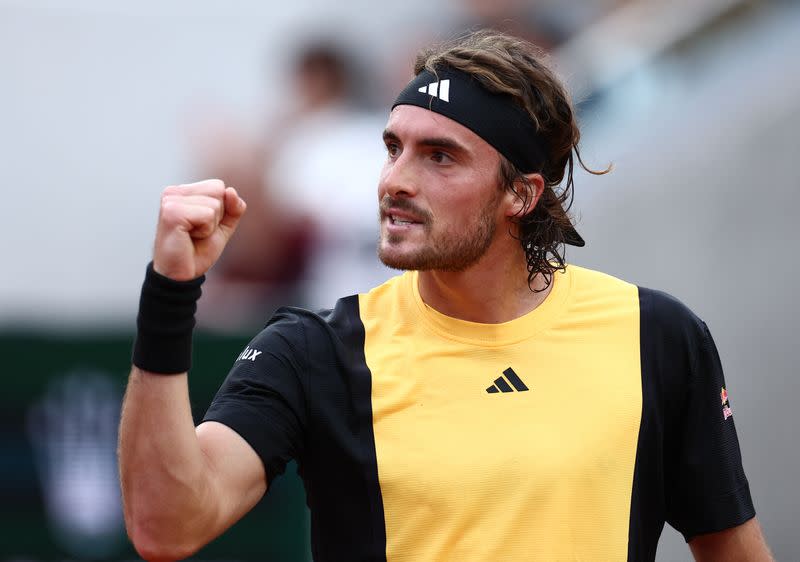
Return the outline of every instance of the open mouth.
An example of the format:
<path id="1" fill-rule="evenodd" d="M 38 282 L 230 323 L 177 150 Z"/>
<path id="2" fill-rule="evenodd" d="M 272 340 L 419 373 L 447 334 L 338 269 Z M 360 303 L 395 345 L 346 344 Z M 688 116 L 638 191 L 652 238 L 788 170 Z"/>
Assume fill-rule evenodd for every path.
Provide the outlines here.
<path id="1" fill-rule="evenodd" d="M 419 222 L 411 220 L 407 218 L 403 217 L 399 217 L 392 214 L 388 215 L 391 224 L 400 226 L 404 226 L 416 224 L 420 224 Z"/>

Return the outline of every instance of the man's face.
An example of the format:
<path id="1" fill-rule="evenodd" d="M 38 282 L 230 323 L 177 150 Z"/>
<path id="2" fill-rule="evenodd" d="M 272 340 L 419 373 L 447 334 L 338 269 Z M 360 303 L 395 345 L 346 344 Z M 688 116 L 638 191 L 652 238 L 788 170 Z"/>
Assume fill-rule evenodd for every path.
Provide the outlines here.
<path id="1" fill-rule="evenodd" d="M 500 157 L 496 150 L 473 132 L 449 118 L 416 106 L 400 105 L 392 111 L 384 135 L 388 154 L 380 178 L 378 194 L 380 206 L 380 237 L 378 253 L 383 264 L 398 269 L 463 271 L 475 263 L 487 252 L 495 238 L 498 225 L 504 224 L 505 218 L 501 204 L 504 199 L 504 192 L 499 185 L 498 173 Z"/>

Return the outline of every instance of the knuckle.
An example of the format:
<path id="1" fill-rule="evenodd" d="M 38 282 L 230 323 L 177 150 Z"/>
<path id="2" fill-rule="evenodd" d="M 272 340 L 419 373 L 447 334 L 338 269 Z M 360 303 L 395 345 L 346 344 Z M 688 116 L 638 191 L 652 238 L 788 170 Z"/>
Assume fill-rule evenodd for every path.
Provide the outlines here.
<path id="1" fill-rule="evenodd" d="M 168 222 L 172 222 L 176 220 L 179 213 L 179 209 L 180 205 L 172 198 L 167 198 L 162 201 L 161 208 L 161 213 L 162 219 Z"/>
<path id="2" fill-rule="evenodd" d="M 218 197 L 224 194 L 225 188 L 225 184 L 222 180 L 218 179 L 212 179 L 208 180 L 208 187 L 213 191 L 214 196 Z"/>

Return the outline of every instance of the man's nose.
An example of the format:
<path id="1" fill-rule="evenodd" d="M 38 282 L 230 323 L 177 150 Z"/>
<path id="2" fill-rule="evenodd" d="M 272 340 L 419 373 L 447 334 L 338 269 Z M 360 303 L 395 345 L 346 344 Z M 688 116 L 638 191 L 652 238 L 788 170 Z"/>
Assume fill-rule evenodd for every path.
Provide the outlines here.
<path id="1" fill-rule="evenodd" d="M 381 195 L 387 194 L 392 197 L 414 197 L 417 193 L 417 185 L 419 178 L 409 154 L 404 152 L 400 156 L 393 160 L 387 160 L 382 172 L 380 186 Z"/>

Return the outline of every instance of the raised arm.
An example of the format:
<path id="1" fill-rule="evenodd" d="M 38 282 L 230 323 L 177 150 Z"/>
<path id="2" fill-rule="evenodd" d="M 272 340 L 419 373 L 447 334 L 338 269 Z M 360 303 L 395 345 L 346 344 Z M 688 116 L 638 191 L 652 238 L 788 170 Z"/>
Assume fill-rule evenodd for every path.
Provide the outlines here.
<path id="1" fill-rule="evenodd" d="M 124 402 L 120 430 L 119 463 L 126 527 L 137 551 L 146 560 L 174 560 L 187 557 L 218 535 L 248 511 L 262 497 L 267 485 L 263 464 L 252 448 L 234 431 L 219 423 L 209 422 L 195 428 L 191 413 L 187 377 L 194 306 L 199 290 L 200 279 L 218 258 L 245 210 L 245 203 L 232 188 L 227 188 L 220 180 L 208 180 L 199 183 L 167 187 L 162 196 L 152 267 L 148 273 L 143 292 L 134 362 Z"/>

